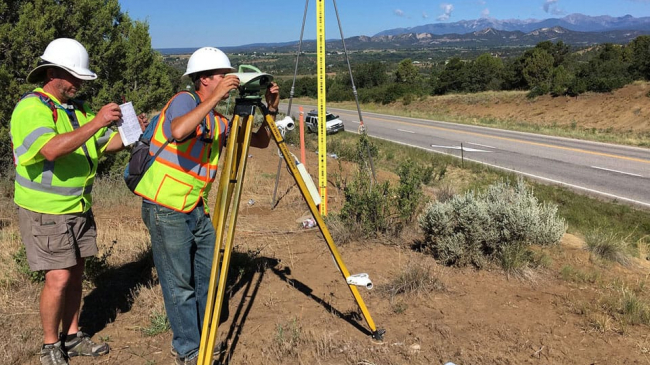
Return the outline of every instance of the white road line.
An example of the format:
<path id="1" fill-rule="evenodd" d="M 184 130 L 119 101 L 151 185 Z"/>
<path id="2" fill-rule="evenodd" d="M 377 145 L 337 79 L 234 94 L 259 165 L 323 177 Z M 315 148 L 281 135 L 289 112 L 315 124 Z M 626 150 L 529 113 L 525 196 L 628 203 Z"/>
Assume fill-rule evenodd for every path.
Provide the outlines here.
<path id="1" fill-rule="evenodd" d="M 456 150 L 460 150 L 461 148 L 460 146 L 447 146 L 435 145 L 431 145 L 431 147 L 435 148 L 452 149 Z M 464 147 L 463 146 L 462 150 L 466 152 L 486 152 L 488 153 L 492 151 L 489 151 L 476 149 Z"/>
<path id="2" fill-rule="evenodd" d="M 466 158 L 464 159 L 466 160 L 503 170 L 545 181 L 579 190 L 585 191 L 603 196 L 636 204 L 641 205 L 646 207 L 650 207 L 650 202 L 645 202 L 623 197 L 589 188 L 560 181 L 540 176 L 519 171 L 495 165 L 472 159 Z M 457 158 L 461 158 L 459 156 L 415 145 L 404 143 L 390 139 L 374 136 L 372 137 L 403 145 L 437 153 L 445 154 Z"/>
<path id="3" fill-rule="evenodd" d="M 631 176 L 639 177 L 643 177 L 642 175 L 615 170 L 601 167 L 593 166 L 590 167 L 592 168 L 606 171 L 618 173 Z"/>
<path id="4" fill-rule="evenodd" d="M 467 144 L 470 144 L 478 146 L 487 148 L 496 149 L 496 147 L 486 145 L 475 143 L 467 142 Z"/>
<path id="5" fill-rule="evenodd" d="M 408 130 L 398 129 L 397 130 L 397 131 L 402 132 L 408 133 L 415 134 L 416 132 Z"/>

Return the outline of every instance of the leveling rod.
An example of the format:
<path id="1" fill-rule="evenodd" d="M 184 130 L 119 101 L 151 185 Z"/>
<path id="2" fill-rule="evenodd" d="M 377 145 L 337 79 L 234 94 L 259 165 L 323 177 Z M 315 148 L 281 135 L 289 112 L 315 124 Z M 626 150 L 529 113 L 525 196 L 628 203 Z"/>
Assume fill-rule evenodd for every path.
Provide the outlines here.
<path id="1" fill-rule="evenodd" d="M 216 342 L 219 321 L 224 298 L 229 265 L 234 244 L 234 236 L 253 125 L 255 108 L 259 108 L 264 114 L 264 122 L 271 132 L 273 138 L 282 154 L 287 165 L 321 232 L 338 267 L 371 331 L 372 338 L 382 340 L 385 330 L 377 329 L 355 284 L 350 284 L 348 278 L 352 277 L 343 262 L 337 248 L 299 171 L 295 161 L 288 148 L 280 131 L 259 98 L 239 98 L 236 102 L 230 135 L 228 142 L 213 215 L 213 223 L 216 233 L 216 249 L 214 255 L 200 345 L 198 361 L 199 365 L 212 365 L 213 350 Z"/>

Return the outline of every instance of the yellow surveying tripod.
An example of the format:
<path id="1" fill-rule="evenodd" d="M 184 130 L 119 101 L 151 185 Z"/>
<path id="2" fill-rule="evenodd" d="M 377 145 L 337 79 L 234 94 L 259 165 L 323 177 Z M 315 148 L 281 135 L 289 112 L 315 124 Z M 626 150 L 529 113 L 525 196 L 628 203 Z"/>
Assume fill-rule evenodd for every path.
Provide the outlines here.
<path id="1" fill-rule="evenodd" d="M 234 235 L 252 131 L 255 111 L 258 107 L 264 114 L 264 124 L 269 129 L 312 214 L 344 279 L 347 283 L 371 331 L 372 338 L 382 340 L 385 330 L 377 329 L 356 286 L 361 285 L 371 286 L 370 280 L 363 281 L 363 273 L 360 282 L 357 275 L 350 275 L 314 202 L 281 133 L 267 109 L 261 102 L 261 97 L 247 95 L 244 87 L 240 86 L 240 98 L 236 99 L 234 115 L 226 149 L 213 216 L 213 223 L 216 233 L 216 243 L 211 274 L 198 358 L 198 365 L 211 365 L 225 290 L 230 260 L 233 247 Z"/>

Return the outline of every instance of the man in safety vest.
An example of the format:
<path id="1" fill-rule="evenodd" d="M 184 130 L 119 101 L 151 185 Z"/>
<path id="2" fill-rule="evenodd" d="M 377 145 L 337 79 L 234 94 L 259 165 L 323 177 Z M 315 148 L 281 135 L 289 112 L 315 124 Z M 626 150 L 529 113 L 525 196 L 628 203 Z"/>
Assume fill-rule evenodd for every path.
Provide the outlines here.
<path id="1" fill-rule="evenodd" d="M 30 269 L 36 271 L 45 270 L 45 283 L 40 296 L 40 314 L 44 335 L 40 358 L 41 364 L 55 365 L 68 363 L 67 358 L 81 355 L 96 356 L 108 353 L 109 345 L 92 343 L 88 335 L 80 331 L 78 322 L 81 302 L 84 258 L 97 254 L 95 221 L 91 210 L 92 200 L 91 191 L 100 156 L 105 152 L 114 152 L 123 148 L 120 136 L 107 127 L 121 117 L 120 107 L 114 103 L 106 104 L 95 115 L 86 103 L 73 99 L 84 81 L 96 79 L 96 74 L 89 69 L 88 53 L 82 44 L 73 39 L 60 38 L 52 41 L 45 50 L 37 67 L 28 74 L 27 81 L 31 83 L 42 83 L 43 86 L 23 96 L 13 111 L 10 127 L 16 171 L 14 200 L 18 207 L 19 225 Z"/>
<path id="2" fill-rule="evenodd" d="M 228 132 L 228 119 L 214 110 L 217 104 L 228 97 L 230 92 L 238 87 L 240 81 L 235 75 L 226 75 L 234 71 L 228 58 L 220 49 L 205 47 L 194 52 L 188 61 L 186 73 L 193 80 L 195 93 L 181 92 L 174 96 L 161 113 L 159 122 L 151 140 L 150 153 L 163 149 L 144 175 L 134 192 L 143 197 L 142 216 L 151 236 L 153 255 L 163 293 L 166 310 L 173 333 L 172 345 L 177 364 L 196 364 L 209 284 L 215 241 L 215 233 L 207 208 L 207 195 L 216 176 L 219 155 L 224 146 Z M 279 88 L 274 82 L 267 91 L 265 96 L 269 111 L 273 117 L 277 113 L 279 101 Z M 262 126 L 252 137 L 250 146 L 266 149 L 270 140 L 270 132 Z"/>

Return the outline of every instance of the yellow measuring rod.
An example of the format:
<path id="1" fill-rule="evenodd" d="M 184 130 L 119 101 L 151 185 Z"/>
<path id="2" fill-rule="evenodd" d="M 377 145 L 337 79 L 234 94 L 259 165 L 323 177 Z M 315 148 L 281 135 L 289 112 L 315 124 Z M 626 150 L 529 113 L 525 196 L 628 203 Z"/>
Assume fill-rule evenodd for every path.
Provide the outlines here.
<path id="1" fill-rule="evenodd" d="M 325 39 L 325 11 L 324 0 L 317 0 L 317 77 L 318 99 L 318 134 L 319 168 L 319 187 L 321 198 L 320 213 L 323 217 L 327 215 L 327 190 L 326 141 L 326 85 L 325 52 L 326 48 Z"/>

